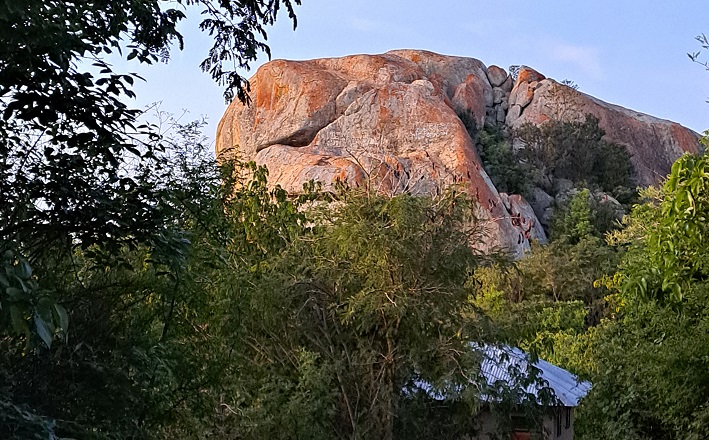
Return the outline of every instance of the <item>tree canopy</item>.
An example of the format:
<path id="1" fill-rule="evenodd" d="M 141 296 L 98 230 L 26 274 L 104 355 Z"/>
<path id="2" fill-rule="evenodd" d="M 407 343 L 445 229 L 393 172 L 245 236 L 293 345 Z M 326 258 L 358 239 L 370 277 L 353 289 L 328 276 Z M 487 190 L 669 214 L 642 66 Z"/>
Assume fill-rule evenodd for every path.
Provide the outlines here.
<path id="1" fill-rule="evenodd" d="M 280 10 L 285 9 L 295 25 L 294 7 L 300 0 L 241 1 L 181 0 L 171 3 L 154 0 L 126 1 L 8 1 L 1 2 L 0 28 L 0 190 L 4 197 L 0 219 L 0 239 L 4 242 L 21 243 L 26 253 L 66 238 L 85 247 L 97 243 L 119 243 L 125 240 L 145 241 L 160 225 L 160 200 L 155 188 L 136 176 L 135 163 L 152 170 L 162 165 L 154 155 L 161 147 L 159 132 L 138 121 L 139 111 L 128 107 L 123 100 L 134 96 L 132 87 L 138 75 L 116 72 L 105 60 L 105 54 L 118 53 L 126 59 L 148 64 L 167 60 L 174 45 L 182 49 L 183 37 L 176 28 L 189 6 L 202 8 L 204 17 L 199 27 L 214 38 L 214 43 L 201 67 L 226 88 L 225 97 L 246 100 L 248 85 L 235 69 L 247 67 L 261 51 L 270 53 L 265 42 L 267 26 L 274 23 Z"/>
<path id="2" fill-rule="evenodd" d="M 0 304 L 14 304 L 2 310 L 0 327 L 25 332 L 28 340 L 37 336 L 48 346 L 55 331 L 66 330 L 66 311 L 52 299 L 53 286 L 35 281 L 53 270 L 57 253 L 69 258 L 78 246 L 99 265 L 115 264 L 124 247 L 179 248 L 185 238 L 173 230 L 175 218 L 186 208 L 184 201 L 196 202 L 166 189 L 166 183 L 174 181 L 170 142 L 156 125 L 146 123 L 139 110 L 130 108 L 124 101 L 135 96 L 131 86 L 141 77 L 131 73 L 115 72 L 104 57 L 113 53 L 143 65 L 167 60 L 174 46 L 182 50 L 183 37 L 176 27 L 190 8 L 202 8 L 203 19 L 199 27 L 214 38 L 214 43 L 201 67 L 225 87 L 225 97 L 246 100 L 248 85 L 235 69 L 248 67 L 260 52 L 271 53 L 265 43 L 267 26 L 273 24 L 282 8 L 296 24 L 294 7 L 300 0 L 242 1 L 180 0 L 172 3 L 155 0 L 123 1 L 6 1 L 0 2 L 0 191 L 4 199 L 0 207 L 0 249 L 5 276 L 1 279 Z"/>
<path id="3" fill-rule="evenodd" d="M 708 313 L 706 265 L 707 236 L 705 219 L 707 211 L 706 186 L 709 182 L 708 156 L 684 155 L 674 164 L 670 175 L 661 190 L 646 190 L 646 202 L 636 206 L 626 222 L 626 228 L 613 234 L 611 242 L 627 248 L 616 275 L 605 280 L 615 293 L 609 297 L 613 310 L 613 320 L 608 320 L 591 347 L 597 359 L 593 390 L 585 407 L 584 430 L 588 438 L 657 439 L 704 438 L 707 427 L 707 402 L 709 379 L 704 368 L 709 348 L 707 333 Z"/>

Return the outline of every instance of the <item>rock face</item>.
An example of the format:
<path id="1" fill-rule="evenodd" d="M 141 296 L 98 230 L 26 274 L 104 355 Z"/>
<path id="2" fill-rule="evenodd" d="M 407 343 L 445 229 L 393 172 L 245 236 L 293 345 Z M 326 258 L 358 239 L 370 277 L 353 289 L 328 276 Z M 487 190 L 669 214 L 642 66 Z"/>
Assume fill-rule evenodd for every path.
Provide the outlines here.
<path id="1" fill-rule="evenodd" d="M 697 139 L 694 133 L 678 125 L 607 104 L 563 86 L 528 68 L 521 68 L 516 83 L 498 66 L 487 67 L 475 59 L 440 55 L 426 51 L 398 50 L 379 55 L 363 55 L 305 61 L 273 61 L 262 66 L 251 80 L 251 105 L 232 102 L 218 126 L 217 155 L 235 155 L 268 166 L 271 183 L 279 184 L 290 192 L 298 192 L 308 180 L 321 181 L 326 191 L 339 181 L 351 185 L 371 185 L 379 191 L 391 194 L 406 191 L 416 194 L 436 194 L 442 187 L 455 183 L 464 184 L 478 201 L 480 217 L 484 220 L 490 246 L 499 246 L 517 257 L 529 247 L 529 239 L 546 241 L 545 234 L 532 208 L 521 196 L 498 193 L 482 166 L 470 132 L 487 124 L 507 129 L 527 122 L 541 123 L 548 118 L 566 116 L 549 113 L 547 106 L 562 106 L 559 90 L 574 103 L 570 118 L 591 113 L 599 118 L 610 139 L 625 145 L 634 156 L 635 166 L 650 170 L 641 175 L 643 184 L 656 173 L 666 174 L 672 161 L 683 151 L 696 151 Z"/>
<path id="2" fill-rule="evenodd" d="M 526 123 L 539 124 L 551 119 L 555 119 L 567 121 L 582 120 L 589 114 L 599 119 L 599 125 L 605 132 L 606 140 L 625 146 L 631 155 L 631 160 L 636 172 L 638 184 L 645 186 L 659 183 L 669 172 L 672 163 L 685 152 L 696 153 L 699 147 L 698 134 L 676 123 L 657 118 L 602 101 L 547 78 L 530 68 L 522 67 L 509 99 L 510 110 L 505 123 L 512 129 Z"/>

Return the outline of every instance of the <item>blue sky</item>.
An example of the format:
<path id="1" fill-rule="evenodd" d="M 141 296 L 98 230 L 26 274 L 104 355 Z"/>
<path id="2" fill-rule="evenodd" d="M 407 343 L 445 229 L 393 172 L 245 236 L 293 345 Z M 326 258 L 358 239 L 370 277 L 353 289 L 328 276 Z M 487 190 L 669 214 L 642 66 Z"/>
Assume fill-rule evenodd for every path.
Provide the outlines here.
<path id="1" fill-rule="evenodd" d="M 709 72 L 689 60 L 686 54 L 701 49 L 693 37 L 704 32 L 709 34 L 709 5 L 699 1 L 622 0 L 548 1 L 527 2 L 508 0 L 377 1 L 373 0 L 303 0 L 303 5 L 297 8 L 298 26 L 295 32 L 285 13 L 268 33 L 273 59 L 306 59 L 364 53 L 378 53 L 401 48 L 424 49 L 444 54 L 474 57 L 488 65 L 495 64 L 505 68 L 513 64 L 526 64 L 557 80 L 570 79 L 577 83 L 582 91 L 603 100 L 678 122 L 700 132 L 709 128 Z M 148 81 L 135 87 L 139 98 L 133 103 L 140 107 L 161 100 L 163 109 L 178 114 L 184 109 L 190 111 L 186 118 L 195 119 L 203 115 L 209 119 L 206 135 L 213 139 L 217 124 L 226 107 L 221 90 L 198 66 L 210 46 L 210 38 L 197 30 L 199 11 L 190 10 L 182 29 L 186 39 L 184 52 L 175 50 L 169 63 L 146 67 L 117 61 L 116 70 L 137 71 Z M 250 76 L 267 59 L 263 56 L 245 76 Z"/>

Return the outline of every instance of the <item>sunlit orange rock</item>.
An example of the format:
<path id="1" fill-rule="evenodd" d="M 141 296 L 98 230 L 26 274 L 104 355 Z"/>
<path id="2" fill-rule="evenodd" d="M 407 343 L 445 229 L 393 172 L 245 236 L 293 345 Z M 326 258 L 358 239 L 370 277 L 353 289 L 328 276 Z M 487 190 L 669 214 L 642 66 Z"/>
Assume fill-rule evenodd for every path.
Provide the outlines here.
<path id="1" fill-rule="evenodd" d="M 685 152 L 695 153 L 699 150 L 698 134 L 689 129 L 671 121 L 661 119 L 616 105 L 608 103 L 550 79 L 539 79 L 541 75 L 529 68 L 521 71 L 509 99 L 510 110 L 505 121 L 509 127 L 516 128 L 526 123 L 541 124 L 550 119 L 555 119 L 568 121 L 582 120 L 589 114 L 599 119 L 599 125 L 605 132 L 606 140 L 625 146 L 631 156 L 631 161 L 637 174 L 637 183 L 642 186 L 657 184 L 662 181 L 669 172 L 673 162 Z"/>
<path id="2" fill-rule="evenodd" d="M 517 257 L 530 247 L 530 240 L 546 241 L 544 231 L 530 206 L 520 195 L 499 194 L 484 169 L 469 132 L 486 124 L 497 124 L 503 128 L 516 127 L 526 122 L 539 123 L 554 117 L 576 117 L 590 113 L 598 117 L 609 139 L 626 145 L 633 156 L 634 164 L 642 170 L 641 183 L 655 181 L 652 177 L 669 171 L 669 163 L 683 151 L 696 151 L 697 135 L 683 127 L 602 102 L 561 85 L 530 68 L 521 67 L 516 84 L 500 67 L 487 67 L 477 59 L 447 56 L 416 50 L 397 50 L 378 55 L 362 55 L 305 61 L 272 61 L 261 67 L 251 80 L 250 105 L 232 102 L 219 124 L 216 148 L 219 155 L 234 154 L 243 160 L 253 160 L 268 167 L 270 182 L 296 194 L 310 179 L 321 182 L 325 190 L 332 190 L 337 182 L 369 187 L 382 193 L 393 194 L 405 191 L 415 194 L 435 194 L 451 184 L 460 184 L 477 199 L 479 215 L 484 221 L 489 247 L 501 247 Z"/>

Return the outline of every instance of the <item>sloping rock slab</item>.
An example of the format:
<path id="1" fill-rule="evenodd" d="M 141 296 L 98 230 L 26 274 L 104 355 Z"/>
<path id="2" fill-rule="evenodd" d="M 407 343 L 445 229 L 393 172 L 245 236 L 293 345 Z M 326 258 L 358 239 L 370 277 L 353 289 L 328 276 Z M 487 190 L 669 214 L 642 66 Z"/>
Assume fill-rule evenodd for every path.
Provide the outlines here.
<path id="1" fill-rule="evenodd" d="M 236 154 L 243 160 L 253 160 L 268 167 L 271 181 L 294 193 L 302 190 L 302 185 L 312 179 L 321 182 L 328 191 L 339 181 L 354 186 L 371 185 L 378 191 L 390 194 L 406 191 L 416 194 L 436 194 L 449 184 L 461 184 L 478 200 L 479 215 L 484 221 L 488 247 L 499 247 L 518 257 L 529 248 L 529 240 L 546 240 L 543 229 L 527 227 L 539 223 L 530 208 L 510 210 L 510 204 L 505 204 L 484 170 L 471 138 L 458 115 L 464 113 L 475 121 L 478 127 L 484 124 L 486 112 L 494 103 L 486 66 L 472 58 L 448 57 L 424 51 L 402 50 L 379 55 L 358 55 L 349 57 L 308 61 L 274 61 L 263 66 L 250 81 L 252 102 L 248 107 L 236 101 L 229 106 L 218 128 L 217 154 Z M 532 216 L 520 221 L 522 215 Z M 520 198 L 518 205 L 527 204 Z"/>
<path id="2" fill-rule="evenodd" d="M 699 150 L 699 135 L 691 130 L 676 123 L 658 118 L 605 102 L 544 77 L 531 69 L 526 68 L 521 71 L 510 97 L 510 109 L 506 122 L 509 127 L 515 128 L 527 123 L 538 125 L 552 119 L 571 121 L 582 120 L 589 114 L 599 119 L 599 125 L 605 132 L 606 140 L 625 146 L 631 155 L 631 160 L 636 172 L 638 184 L 642 186 L 654 185 L 660 183 L 670 171 L 672 163 L 685 152 L 696 154 Z"/>

